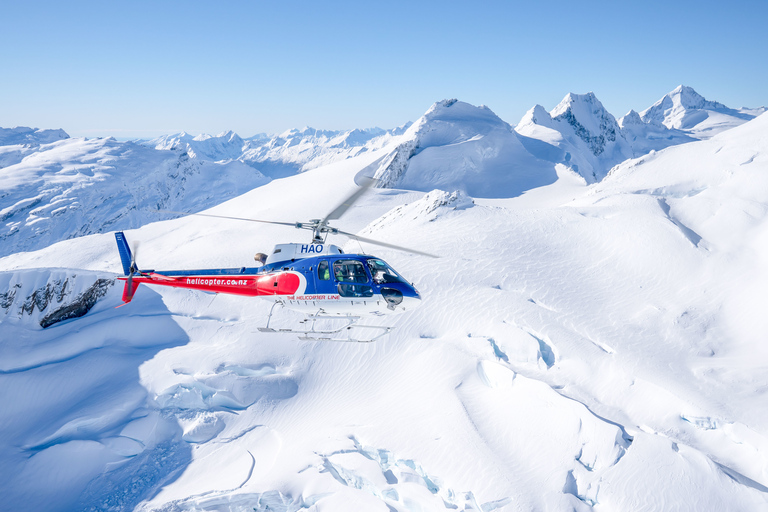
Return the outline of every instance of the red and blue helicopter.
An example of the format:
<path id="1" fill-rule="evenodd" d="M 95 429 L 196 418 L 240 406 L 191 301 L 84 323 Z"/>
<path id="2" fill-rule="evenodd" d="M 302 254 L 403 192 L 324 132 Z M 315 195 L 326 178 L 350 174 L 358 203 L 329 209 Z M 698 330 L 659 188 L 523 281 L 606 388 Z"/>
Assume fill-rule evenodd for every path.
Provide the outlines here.
<path id="1" fill-rule="evenodd" d="M 270 255 L 257 254 L 255 259 L 261 266 L 251 267 L 192 270 L 140 270 L 123 231 L 115 233 L 124 275 L 117 278 L 125 282 L 122 298 L 124 304 L 130 303 L 140 284 L 144 283 L 253 297 L 260 297 L 274 302 L 265 326 L 258 329 L 263 332 L 287 332 L 299 334 L 301 338 L 343 341 L 372 341 L 389 332 L 391 327 L 358 325 L 360 317 L 373 315 L 382 316 L 411 309 L 420 303 L 421 296 L 414 286 L 380 258 L 363 254 L 345 254 L 339 246 L 325 243 L 329 234 L 346 236 L 364 242 L 433 257 L 431 254 L 359 236 L 329 226 L 329 221 L 339 219 L 377 180 L 368 179 L 325 218 L 293 223 L 214 215 L 198 213 L 193 215 L 291 226 L 312 231 L 311 243 L 289 243 L 276 245 Z M 274 329 L 269 327 L 274 309 L 277 305 L 304 313 L 306 317 L 301 323 L 310 322 L 310 329 Z M 343 326 L 316 330 L 315 321 L 342 318 Z M 371 329 L 379 334 L 370 339 L 351 338 L 351 331 L 356 328 Z M 341 332 L 348 335 L 343 339 L 336 339 Z"/>

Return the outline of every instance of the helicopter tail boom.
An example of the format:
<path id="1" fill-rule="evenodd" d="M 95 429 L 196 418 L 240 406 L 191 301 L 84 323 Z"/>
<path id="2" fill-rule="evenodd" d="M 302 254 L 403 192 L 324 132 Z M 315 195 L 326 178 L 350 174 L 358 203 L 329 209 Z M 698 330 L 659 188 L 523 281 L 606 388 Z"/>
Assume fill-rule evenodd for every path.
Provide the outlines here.
<path id="1" fill-rule="evenodd" d="M 122 298 L 123 303 L 129 303 L 141 283 L 199 290 L 216 293 L 224 293 L 243 296 L 280 297 L 303 295 L 307 287 L 306 277 L 298 272 L 283 270 L 270 273 L 257 274 L 255 269 L 238 268 L 224 269 L 180 270 L 159 271 L 149 270 L 139 270 L 135 260 L 135 250 L 132 254 L 123 232 L 115 233 L 124 273 L 116 279 L 125 282 Z"/>

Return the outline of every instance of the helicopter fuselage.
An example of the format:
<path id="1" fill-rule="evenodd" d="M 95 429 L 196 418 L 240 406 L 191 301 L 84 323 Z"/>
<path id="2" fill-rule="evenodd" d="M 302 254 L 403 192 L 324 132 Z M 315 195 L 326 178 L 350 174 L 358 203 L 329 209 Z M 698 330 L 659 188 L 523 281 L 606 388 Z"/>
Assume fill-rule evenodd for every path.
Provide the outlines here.
<path id="1" fill-rule="evenodd" d="M 136 269 L 123 233 L 115 233 L 125 274 L 117 278 L 126 282 L 123 295 L 123 303 L 130 302 L 139 284 L 143 283 L 262 298 L 281 304 L 287 308 L 307 313 L 345 316 L 354 315 L 381 315 L 407 310 L 419 304 L 421 298 L 417 290 L 381 259 L 369 255 L 345 254 L 336 246 L 316 244 L 279 244 L 262 267 L 248 267 L 217 269 L 156 271 Z"/>

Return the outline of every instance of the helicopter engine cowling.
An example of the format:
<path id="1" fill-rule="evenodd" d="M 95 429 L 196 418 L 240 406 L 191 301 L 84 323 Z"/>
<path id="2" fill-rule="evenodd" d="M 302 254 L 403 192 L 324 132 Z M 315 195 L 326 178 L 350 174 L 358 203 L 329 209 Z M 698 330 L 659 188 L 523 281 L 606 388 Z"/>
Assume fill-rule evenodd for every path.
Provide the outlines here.
<path id="1" fill-rule="evenodd" d="M 275 246 L 273 252 L 266 259 L 266 265 L 277 262 L 286 261 L 297 260 L 305 258 L 318 256 L 343 254 L 343 250 L 338 246 L 331 244 L 306 244 L 291 243 L 287 244 L 279 244 Z"/>

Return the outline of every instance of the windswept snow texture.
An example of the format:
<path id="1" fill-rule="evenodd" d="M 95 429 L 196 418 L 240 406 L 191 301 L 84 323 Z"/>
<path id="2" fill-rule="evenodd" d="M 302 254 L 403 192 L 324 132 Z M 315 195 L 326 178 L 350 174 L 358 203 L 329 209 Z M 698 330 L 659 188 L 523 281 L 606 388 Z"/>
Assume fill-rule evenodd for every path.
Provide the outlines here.
<path id="1" fill-rule="evenodd" d="M 42 329 L 37 318 L 10 312 L 0 318 L 0 400 L 0 495 L 8 509 L 182 511 L 415 510 L 552 511 L 627 510 L 768 510 L 768 424 L 764 298 L 768 282 L 768 114 L 710 138 L 673 147 L 619 164 L 598 184 L 588 185 L 559 165 L 557 182 L 511 199 L 473 198 L 461 190 L 374 189 L 336 223 L 340 229 L 438 254 L 439 260 L 349 241 L 346 252 L 372 251 L 414 282 L 424 298 L 420 307 L 393 317 L 364 319 L 370 324 L 395 326 L 390 335 L 372 344 L 302 341 L 296 335 L 258 332 L 269 314 L 269 303 L 253 299 L 142 286 L 129 305 L 117 309 L 120 288 L 112 287 L 85 316 Z M 186 217 L 152 224 L 126 233 L 129 240 L 141 242 L 143 266 L 188 268 L 242 266 L 268 244 L 300 240 L 302 233 L 278 226 Z M 321 217 L 353 189 L 354 177 L 392 155 L 387 148 L 266 184 L 210 210 L 223 216 L 242 212 L 301 220 Z M 35 270 L 55 266 L 87 268 L 93 279 L 121 268 L 112 233 L 64 241 L 37 252 L 0 257 L 0 283 L 18 291 L 12 304 L 76 271 Z M 302 315 L 278 310 L 271 324 L 277 328 L 296 327 Z"/>
<path id="2" fill-rule="evenodd" d="M 161 406 L 156 406 L 140 381 L 139 367 L 163 349 L 186 344 L 190 340 L 164 309 L 159 296 L 150 290 L 145 296 L 153 311 L 148 317 L 113 309 L 120 301 L 120 291 L 111 285 L 113 275 L 83 271 L 37 269 L 0 273 L 0 288 L 11 291 L 0 294 L 0 398 L 3 404 L 0 425 L 0 493 L 3 497 L 3 507 L 13 510 L 131 510 L 139 501 L 174 479 L 191 459 L 191 446 L 181 441 L 182 432 L 178 422 L 168 417 Z M 40 323 L 51 314 L 78 305 L 93 287 L 102 288 L 85 317 L 61 321 L 43 330 Z"/>

